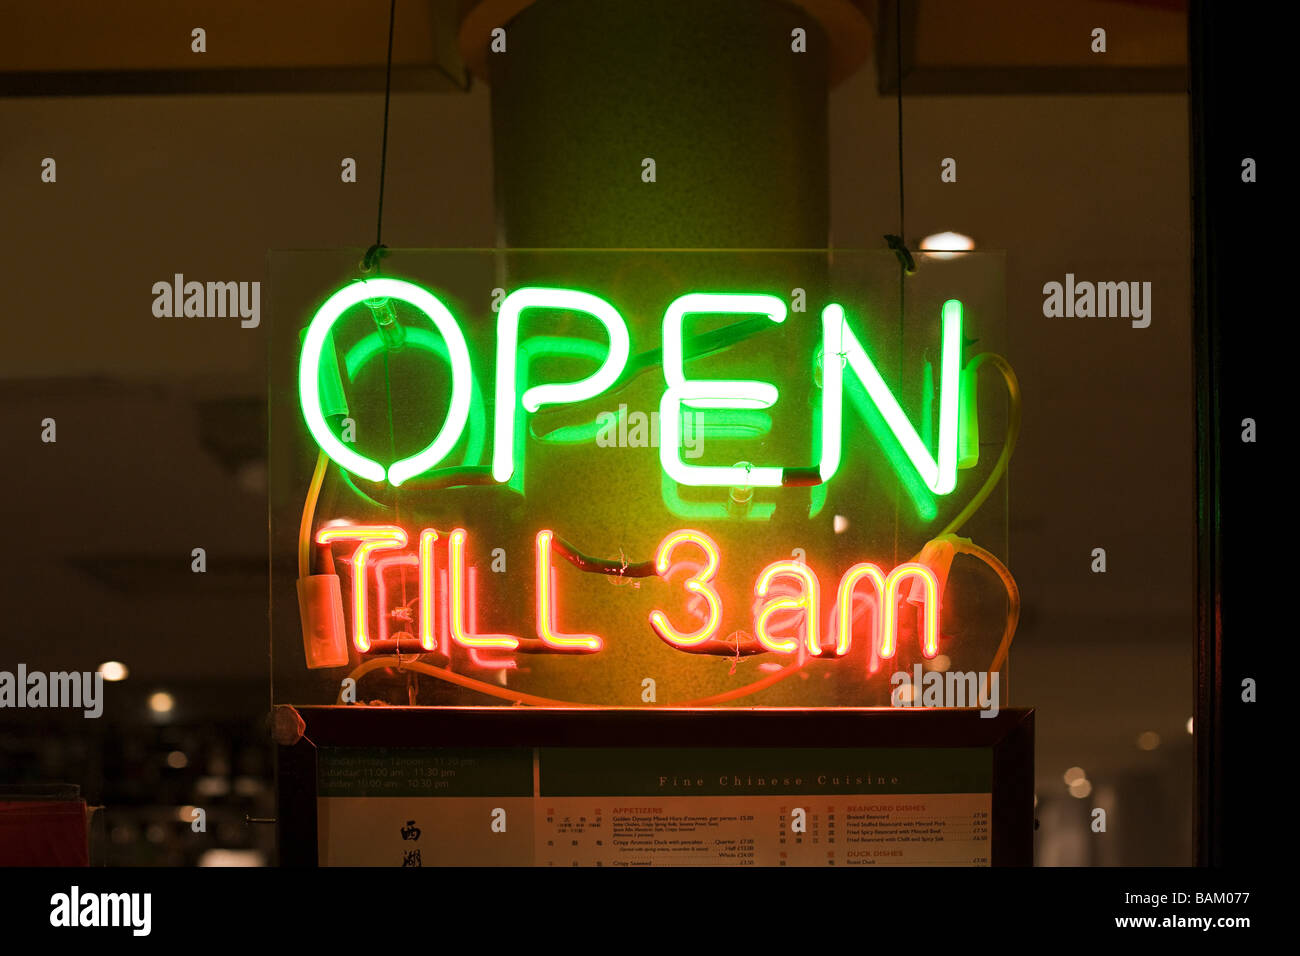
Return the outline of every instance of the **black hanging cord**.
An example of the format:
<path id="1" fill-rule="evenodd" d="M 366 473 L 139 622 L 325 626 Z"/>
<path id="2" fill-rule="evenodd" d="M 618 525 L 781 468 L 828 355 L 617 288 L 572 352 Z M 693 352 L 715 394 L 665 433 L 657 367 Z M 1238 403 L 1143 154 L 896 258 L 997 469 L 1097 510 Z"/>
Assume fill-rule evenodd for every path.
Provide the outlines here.
<path id="1" fill-rule="evenodd" d="M 909 275 L 916 273 L 915 262 L 905 243 L 905 199 L 903 153 L 903 103 L 901 51 L 901 25 L 903 0 L 896 0 L 895 9 L 896 55 L 896 84 L 899 200 L 899 235 L 884 235 L 889 248 L 895 252 L 904 274 Z M 901 307 L 901 276 L 900 278 L 900 309 Z"/>
<path id="2" fill-rule="evenodd" d="M 382 242 L 383 208 L 386 174 L 387 143 L 391 96 L 392 58 L 396 0 L 390 0 L 390 11 L 386 66 L 384 109 L 382 131 L 380 172 L 375 243 L 368 248 L 360 264 L 362 273 L 378 273 L 380 259 L 388 255 L 388 247 Z M 391 379 L 391 365 L 387 350 L 384 354 L 384 373 L 387 396 L 388 424 L 390 436 L 390 453 L 396 459 L 395 434 Z M 394 497 L 393 509 L 395 521 L 401 522 L 401 496 L 400 491 Z M 411 705 L 416 703 L 413 679 L 408 677 L 408 693 Z M 404 605 L 408 604 L 406 580 L 404 575 L 402 581 L 402 600 Z M 399 649 L 397 664 L 400 670 L 402 660 Z"/>
<path id="3" fill-rule="evenodd" d="M 904 214 L 905 204 L 903 150 L 903 103 L 901 49 L 901 38 L 902 0 L 898 0 L 896 11 L 896 91 L 898 142 L 899 216 L 899 234 L 905 244 L 906 235 Z"/>
<path id="4" fill-rule="evenodd" d="M 905 277 L 916 272 L 915 261 L 906 246 L 905 212 L 902 62 L 901 27 L 903 0 L 895 0 L 896 84 L 899 201 L 899 235 L 888 235 L 884 237 L 890 249 L 894 251 L 900 265 L 898 300 L 899 306 L 898 337 L 899 371 L 900 387 L 902 360 L 904 345 L 905 305 Z M 900 532 L 900 504 L 897 490 L 894 492 L 894 559 L 898 559 Z"/>
<path id="5" fill-rule="evenodd" d="M 890 234 L 884 237 L 890 249 L 894 251 L 903 269 L 904 273 L 910 275 L 915 273 L 916 269 L 915 262 L 911 253 L 908 249 L 900 236 Z"/>
<path id="6" fill-rule="evenodd" d="M 369 272 L 377 268 L 379 259 L 387 255 L 387 248 L 382 242 L 383 207 L 386 170 L 386 161 L 388 129 L 391 93 L 392 54 L 393 46 L 396 0 L 390 0 L 390 14 L 386 66 L 386 76 L 381 155 L 376 237 L 375 243 L 366 252 L 362 262 L 362 271 Z"/>

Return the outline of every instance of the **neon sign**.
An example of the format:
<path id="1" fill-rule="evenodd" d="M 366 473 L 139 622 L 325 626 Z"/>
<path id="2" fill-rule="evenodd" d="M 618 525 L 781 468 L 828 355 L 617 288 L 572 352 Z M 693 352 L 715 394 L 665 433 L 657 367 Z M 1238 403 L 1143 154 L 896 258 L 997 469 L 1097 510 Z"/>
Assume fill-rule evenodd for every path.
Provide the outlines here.
<path id="1" fill-rule="evenodd" d="M 470 416 L 475 380 L 465 336 L 452 313 L 433 293 L 407 280 L 378 278 L 357 281 L 330 296 L 313 316 L 304 339 L 299 366 L 299 395 L 303 418 L 318 447 L 339 466 L 363 478 L 396 487 L 439 466 L 461 439 Z M 962 412 L 973 421 L 975 408 L 961 406 L 961 355 L 963 315 L 961 302 L 952 298 L 943 304 L 937 447 L 932 454 L 855 333 L 842 306 L 831 302 L 822 311 L 820 434 L 818 464 L 717 466 L 688 464 L 681 456 L 683 410 L 764 410 L 776 404 L 780 391 L 768 381 L 686 378 L 684 328 L 688 314 L 754 315 L 778 325 L 787 319 L 785 302 L 766 294 L 688 293 L 673 300 L 665 311 L 662 326 L 662 357 L 665 386 L 660 407 L 660 459 L 664 473 L 683 486 L 737 488 L 804 486 L 828 483 L 839 469 L 842 457 L 843 401 L 850 373 L 904 452 L 909 466 L 933 495 L 944 496 L 955 490 Z M 421 451 L 386 466 L 349 448 L 330 428 L 322 401 L 321 359 L 334 326 L 350 306 L 396 299 L 411 305 L 430 321 L 443 339 L 452 382 L 448 412 L 439 432 Z M 495 401 L 491 476 L 496 483 L 508 483 L 516 471 L 516 433 L 519 410 L 530 416 L 544 407 L 584 402 L 605 392 L 626 372 L 631 341 L 623 317 L 607 300 L 593 294 L 570 289 L 526 287 L 511 292 L 500 305 L 497 326 Z M 609 341 L 598 370 L 580 381 L 530 385 L 520 380 L 520 315 L 529 308 L 584 313 L 603 327 Z"/>
<path id="2" fill-rule="evenodd" d="M 1005 475 L 1018 419 L 1017 387 L 1005 359 L 969 346 L 996 340 L 1001 288 L 996 270 L 931 274 L 909 288 L 907 321 L 890 296 L 895 263 L 826 266 L 825 255 L 506 253 L 463 252 L 419 256 L 429 283 L 386 277 L 355 280 L 275 329 L 272 416 L 274 474 L 304 473 L 303 438 L 317 461 L 305 503 L 294 480 L 273 504 L 272 538 L 287 547 L 291 512 L 298 541 L 298 604 L 308 668 L 352 667 L 349 676 L 384 674 L 391 702 L 418 702 L 409 669 L 433 677 L 436 701 L 464 703 L 449 683 L 520 703 L 630 703 L 650 676 L 673 704 L 732 702 L 798 674 L 764 699 L 777 703 L 887 701 L 883 682 L 862 683 L 886 661 L 945 668 L 955 655 L 1002 663 L 1016 616 L 1015 583 L 994 555 L 955 535 Z M 981 464 L 976 372 L 994 366 L 1005 375 L 1011 399 L 1002 455 L 972 480 L 963 475 Z M 995 655 L 1001 605 L 973 592 L 999 584 L 964 558 L 954 591 L 945 597 L 953 554 L 973 556 L 1001 578 L 1012 610 Z M 808 296 L 772 293 L 800 283 L 819 289 Z"/>
<path id="3" fill-rule="evenodd" d="M 760 602 L 752 624 L 761 649 L 787 656 L 803 650 L 816 657 L 828 649 L 835 657 L 849 654 L 854 636 L 854 597 L 862 581 L 870 582 L 875 631 L 869 638 L 878 659 L 893 659 L 898 646 L 899 604 L 911 605 L 920 617 L 923 657 L 932 658 L 938 653 L 939 583 L 933 570 L 921 563 L 904 563 L 887 574 L 874 564 L 860 563 L 849 568 L 839 581 L 835 606 L 829 614 L 830 645 L 825 647 L 821 636 L 820 583 L 816 574 L 800 561 L 782 560 L 767 565 L 755 583 L 754 593 Z M 598 653 L 606 646 L 603 638 L 594 634 L 560 632 L 557 622 L 560 610 L 556 596 L 554 563 L 555 537 L 553 530 L 540 530 L 535 539 L 536 596 L 535 615 L 536 639 L 525 640 L 509 634 L 473 634 L 466 623 L 467 594 L 465 564 L 467 531 L 457 528 L 447 538 L 450 641 L 466 649 L 488 648 L 557 653 Z M 667 611 L 657 608 L 650 612 L 649 625 L 662 640 L 684 651 L 701 649 L 717 636 L 726 611 L 722 597 L 711 583 L 722 561 L 717 545 L 701 531 L 682 529 L 665 536 L 658 549 L 652 571 L 666 580 L 674 576 L 673 554 L 694 547 L 705 555 L 705 564 L 684 580 L 685 593 L 702 598 L 707 608 L 702 625 L 690 633 L 676 629 Z M 324 547 L 347 541 L 357 542 L 350 559 L 353 571 L 352 642 L 359 654 L 371 651 L 368 596 L 372 554 L 405 546 L 408 536 L 402 529 L 389 526 L 337 525 L 320 530 L 315 541 Z M 383 562 L 416 563 L 420 582 L 420 643 L 424 650 L 434 651 L 440 644 L 433 625 L 435 546 L 442 536 L 431 528 L 420 532 L 418 555 L 399 555 L 373 562 L 376 577 L 381 579 Z M 802 638 L 772 624 L 772 619 L 783 612 L 796 612 L 801 618 Z M 798 583 L 794 594 L 775 594 L 775 583 L 784 578 Z M 909 579 L 919 584 L 920 594 L 902 589 Z M 565 558 L 573 553 L 565 546 Z"/>

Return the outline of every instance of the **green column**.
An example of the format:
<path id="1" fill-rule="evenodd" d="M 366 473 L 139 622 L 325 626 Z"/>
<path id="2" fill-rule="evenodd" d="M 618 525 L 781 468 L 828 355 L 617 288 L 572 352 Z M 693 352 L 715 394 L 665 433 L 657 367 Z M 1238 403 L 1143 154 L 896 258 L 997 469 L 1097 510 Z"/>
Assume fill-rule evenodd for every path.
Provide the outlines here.
<path id="1" fill-rule="evenodd" d="M 544 0 L 526 7 L 506 25 L 507 52 L 489 54 L 496 195 L 500 242 L 511 247 L 677 247 L 818 248 L 826 246 L 828 225 L 827 44 L 819 25 L 799 8 L 777 0 Z M 807 31 L 807 52 L 792 51 L 792 30 Z M 643 182 L 643 159 L 654 159 L 656 182 Z"/>

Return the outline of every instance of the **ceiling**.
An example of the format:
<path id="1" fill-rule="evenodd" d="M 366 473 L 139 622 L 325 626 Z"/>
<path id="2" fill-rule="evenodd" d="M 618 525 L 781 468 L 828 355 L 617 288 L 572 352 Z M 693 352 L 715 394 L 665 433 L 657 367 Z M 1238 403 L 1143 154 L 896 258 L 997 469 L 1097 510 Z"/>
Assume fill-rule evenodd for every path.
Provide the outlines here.
<path id="1" fill-rule="evenodd" d="M 88 5 L 78 0 L 50 0 L 37 4 L 7 0 L 2 6 L 7 30 L 0 34 L 0 95 L 96 95 L 138 93 L 367 91 L 384 89 L 389 5 L 382 0 L 327 0 L 269 4 L 248 0 L 191 0 L 182 6 L 165 0 L 127 0 L 109 5 Z M 911 94 L 1114 92 L 1178 92 L 1186 89 L 1186 0 L 1055 0 L 1050 5 L 1032 0 L 914 0 L 904 5 L 900 30 L 897 0 L 787 0 L 803 8 L 831 32 L 837 83 L 865 61 L 873 61 L 881 90 L 892 91 L 897 81 L 897 52 L 902 51 L 904 89 Z M 482 55 L 491 27 L 502 24 L 534 0 L 396 0 L 393 52 L 394 89 L 454 92 L 469 85 L 469 63 L 480 80 L 487 78 Z M 1106 53 L 1094 53 L 1092 31 L 1106 30 Z M 205 30 L 203 53 L 193 50 L 193 29 Z M 874 32 L 877 56 L 869 59 L 867 43 Z"/>

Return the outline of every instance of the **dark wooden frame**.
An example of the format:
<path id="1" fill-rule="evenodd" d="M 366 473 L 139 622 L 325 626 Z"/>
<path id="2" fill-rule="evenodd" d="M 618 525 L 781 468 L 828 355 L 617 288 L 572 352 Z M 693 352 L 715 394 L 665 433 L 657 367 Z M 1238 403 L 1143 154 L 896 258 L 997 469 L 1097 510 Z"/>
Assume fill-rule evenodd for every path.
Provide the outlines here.
<path id="1" fill-rule="evenodd" d="M 895 95 L 898 88 L 898 62 L 901 57 L 903 92 L 908 95 L 1073 94 L 1117 93 L 1128 94 L 1165 93 L 1185 93 L 1188 85 L 1188 70 L 1183 67 L 1004 67 L 1000 68 L 923 66 L 916 62 L 916 19 L 914 5 L 898 0 L 880 0 L 876 50 L 878 92 Z M 902 13 L 901 38 L 898 33 L 900 8 Z"/>
<path id="2" fill-rule="evenodd" d="M 923 748 L 987 747 L 993 750 L 991 861 L 994 866 L 1030 866 L 1033 847 L 1034 750 L 1033 709 L 1003 708 L 995 717 L 985 718 L 975 709 L 834 708 L 822 709 L 691 709 L 425 708 L 349 706 L 296 707 L 306 726 L 304 737 L 294 745 L 277 747 L 277 807 L 279 862 L 286 867 L 318 865 L 316 750 L 320 747 L 514 747 L 579 746 L 604 747 L 804 747 L 815 741 L 820 746 Z"/>
<path id="3" fill-rule="evenodd" d="M 1261 445 L 1241 442 L 1239 430 L 1245 416 L 1271 431 L 1259 441 L 1285 440 L 1281 396 L 1269 392 L 1288 373 L 1275 352 L 1261 351 L 1260 322 L 1275 313 L 1281 293 L 1260 268 L 1267 249 L 1286 248 L 1279 231 L 1289 220 L 1277 214 L 1286 177 L 1270 176 L 1248 185 L 1240 180 L 1243 157 L 1255 158 L 1261 170 L 1281 166 L 1285 153 L 1270 149 L 1277 126 L 1275 101 L 1261 92 L 1278 87 L 1272 72 L 1286 62 L 1285 32 L 1271 28 L 1269 20 L 1242 16 L 1240 10 L 1202 0 L 1192 0 L 1189 22 L 1191 169 L 1192 183 L 1197 505 L 1196 518 L 1197 613 L 1194 728 L 1196 740 L 1195 825 L 1197 863 L 1203 866 L 1262 866 L 1273 862 L 1275 821 L 1260 810 L 1260 800 L 1274 788 L 1278 751 L 1269 749 L 1276 727 L 1261 704 L 1241 700 L 1241 682 L 1248 677 L 1262 681 L 1278 661 L 1265 636 L 1279 631 L 1275 609 L 1261 595 L 1256 559 L 1268 561 L 1285 538 L 1276 531 L 1270 480 Z"/>

